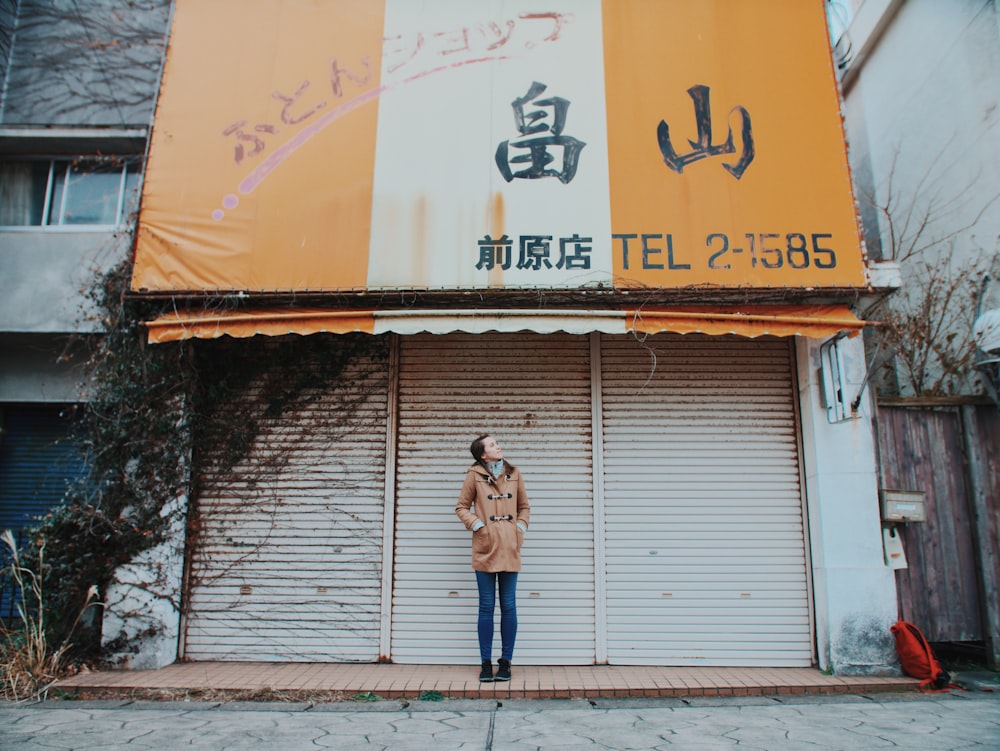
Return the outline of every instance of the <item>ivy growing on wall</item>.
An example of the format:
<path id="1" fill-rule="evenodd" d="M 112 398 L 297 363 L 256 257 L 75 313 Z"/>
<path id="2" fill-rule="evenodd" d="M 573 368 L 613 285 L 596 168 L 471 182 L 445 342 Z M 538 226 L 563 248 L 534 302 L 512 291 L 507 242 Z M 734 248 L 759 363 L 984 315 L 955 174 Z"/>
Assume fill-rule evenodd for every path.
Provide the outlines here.
<path id="1" fill-rule="evenodd" d="M 323 397 L 358 359 L 371 363 L 385 361 L 385 340 L 363 335 L 228 339 L 148 345 L 142 323 L 162 313 L 163 302 L 139 299 L 128 293 L 131 263 L 123 263 L 97 279 L 89 293 L 100 314 L 103 333 L 93 338 L 89 363 L 90 397 L 84 406 L 82 442 L 88 469 L 85 479 L 69 491 L 64 504 L 50 512 L 33 531 L 34 544 L 26 553 L 27 566 L 38 562 L 31 557 L 45 541 L 44 577 L 50 638 L 60 644 L 71 629 L 92 584 L 103 594 L 114 580 L 115 570 L 163 541 L 173 525 L 172 513 L 184 513 L 178 498 L 193 497 L 191 516 L 196 518 L 197 496 L 205 477 L 224 477 L 238 465 L 251 465 L 257 472 L 274 473 L 285 459 L 281 450 L 260 451 L 255 445 L 265 424 Z M 95 657 L 100 638 L 98 616 L 87 634 L 74 636 L 80 651 Z M 350 419 L 350 405 L 337 411 L 339 424 Z M 128 645 L 114 644 L 114 651 L 128 650 Z"/>
<path id="2" fill-rule="evenodd" d="M 50 640 L 61 644 L 93 584 L 103 593 L 117 568 L 162 540 L 166 524 L 161 512 L 165 501 L 186 491 L 189 421 L 185 407 L 190 398 L 190 349 L 182 344 L 147 348 L 140 322 L 152 311 L 149 305 L 128 298 L 127 292 L 131 265 L 123 263 L 97 279 L 87 294 L 99 312 L 103 334 L 90 338 L 88 401 L 83 405 L 82 438 L 87 469 L 84 479 L 69 490 L 64 504 L 52 510 L 33 532 L 34 545 L 26 552 L 27 565 L 34 565 L 32 554 L 44 540 L 46 553 L 42 573 L 47 595 L 46 609 Z M 99 634 L 99 616 L 88 633 L 75 637 L 93 651 Z"/>

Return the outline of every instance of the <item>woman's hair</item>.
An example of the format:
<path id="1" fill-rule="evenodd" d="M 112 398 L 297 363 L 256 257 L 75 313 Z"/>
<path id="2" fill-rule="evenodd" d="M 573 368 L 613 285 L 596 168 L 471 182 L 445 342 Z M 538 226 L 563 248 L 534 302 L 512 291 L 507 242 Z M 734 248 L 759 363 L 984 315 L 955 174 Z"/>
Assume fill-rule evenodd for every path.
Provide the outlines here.
<path id="1" fill-rule="evenodd" d="M 480 462 L 482 461 L 482 456 L 484 452 L 484 442 L 486 438 L 490 437 L 490 433 L 485 433 L 476 438 L 472 443 L 470 447 L 470 451 L 475 461 Z"/>

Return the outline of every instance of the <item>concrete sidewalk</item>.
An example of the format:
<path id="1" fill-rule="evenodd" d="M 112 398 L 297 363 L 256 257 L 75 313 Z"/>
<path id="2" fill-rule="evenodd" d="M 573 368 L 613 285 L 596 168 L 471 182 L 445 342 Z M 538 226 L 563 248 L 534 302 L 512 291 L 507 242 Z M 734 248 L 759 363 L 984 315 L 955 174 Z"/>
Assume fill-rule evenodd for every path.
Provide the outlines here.
<path id="1" fill-rule="evenodd" d="M 949 751 L 1000 749 L 1000 692 L 954 691 L 939 694 L 885 693 L 866 695 L 564 700 L 447 699 L 439 701 L 384 700 L 371 702 L 295 703 L 76 701 L 48 701 L 32 704 L 0 703 L 0 747 L 6 751 L 66 751 L 82 749 L 122 751 L 191 749 L 195 751 L 297 751 L 301 749 L 436 751 L 483 749 L 487 751 L 593 750 L 640 751 L 707 751 L 739 749 L 743 751 L 815 751 L 889 749 Z"/>

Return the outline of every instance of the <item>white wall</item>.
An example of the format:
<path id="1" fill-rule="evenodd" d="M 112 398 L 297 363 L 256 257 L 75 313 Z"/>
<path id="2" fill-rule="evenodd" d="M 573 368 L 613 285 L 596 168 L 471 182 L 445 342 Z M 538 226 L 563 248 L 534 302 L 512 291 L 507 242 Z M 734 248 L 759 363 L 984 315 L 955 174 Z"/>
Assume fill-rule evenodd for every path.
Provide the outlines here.
<path id="1" fill-rule="evenodd" d="M 839 51 L 850 50 L 848 66 L 842 76 L 845 124 L 853 177 L 869 250 L 875 258 L 893 255 L 893 233 L 907 247 L 924 226 L 918 245 L 929 246 L 919 255 L 902 261 L 904 288 L 889 304 L 895 309 L 921 310 L 927 279 L 954 280 L 973 266 L 992 275 L 994 290 L 1000 285 L 1000 215 L 1000 2 L 993 0 L 865 0 L 858 4 Z M 949 332 L 959 335 L 957 343 L 971 339 L 976 300 L 964 291 L 948 301 L 942 344 Z M 959 393 L 977 393 L 980 388 L 975 377 L 954 384 Z M 900 370 L 900 395 L 912 395 L 907 371 Z M 939 373 L 933 361 L 925 373 L 925 386 L 936 382 Z M 871 203 L 891 207 L 892 222 L 871 207 Z M 907 249 L 895 250 L 896 258 Z"/>
<path id="2" fill-rule="evenodd" d="M 159 669 L 177 660 L 181 630 L 181 614 L 187 497 L 179 497 L 165 505 L 161 515 L 169 518 L 165 542 L 141 553 L 133 561 L 117 569 L 113 582 L 104 593 L 104 611 L 102 641 L 110 659 L 123 667 L 133 669 Z"/>
<path id="3" fill-rule="evenodd" d="M 808 524 L 812 565 L 819 668 L 841 674 L 886 674 L 899 672 L 894 644 L 889 628 L 896 620 L 897 611 L 894 573 L 884 563 L 879 505 L 874 432 L 867 392 L 856 417 L 831 424 L 822 400 L 819 371 L 821 343 L 799 337 L 797 341 L 797 374 L 800 399 Z M 839 341 L 850 401 L 861 389 L 866 370 L 863 344 L 860 336 Z"/>
<path id="4" fill-rule="evenodd" d="M 911 202 L 922 210 L 929 206 L 937 210 L 931 231 L 941 237 L 960 231 L 952 247 L 955 258 L 960 262 L 976 255 L 1000 253 L 1000 22 L 996 0 L 909 0 L 903 4 L 876 0 L 865 0 L 851 29 L 853 47 L 866 53 L 854 62 L 844 78 L 847 134 L 855 173 L 866 158 L 870 163 L 879 202 L 885 201 L 890 180 L 899 194 L 901 210 Z M 884 30 L 879 36 L 879 25 L 868 22 L 861 11 L 877 5 L 890 17 L 881 19 Z"/>

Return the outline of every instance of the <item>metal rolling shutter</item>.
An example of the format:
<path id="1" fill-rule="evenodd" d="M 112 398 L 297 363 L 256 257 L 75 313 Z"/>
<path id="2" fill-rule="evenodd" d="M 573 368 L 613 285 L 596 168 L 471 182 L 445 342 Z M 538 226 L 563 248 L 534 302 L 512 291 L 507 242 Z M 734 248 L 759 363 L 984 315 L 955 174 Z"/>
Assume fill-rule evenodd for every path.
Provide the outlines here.
<path id="1" fill-rule="evenodd" d="M 617 664 L 646 664 L 736 666 L 807 666 L 813 660 L 790 349 L 787 340 L 663 335 L 646 339 L 642 344 L 629 337 L 603 337 L 603 407 L 609 662 Z"/>
<path id="2" fill-rule="evenodd" d="M 523 471 L 532 505 L 531 527 L 526 537 L 518 586 L 519 629 L 515 661 L 522 664 L 591 664 L 594 659 L 594 576 L 591 411 L 589 340 L 583 336 L 522 334 L 426 336 L 401 337 L 400 354 L 395 566 L 392 617 L 392 658 L 400 663 L 479 663 L 476 624 L 477 597 L 469 534 L 454 514 L 455 502 L 471 458 L 467 447 L 478 434 L 488 431 L 498 439 L 508 459 Z M 494 657 L 499 657 L 500 633 L 497 623 Z"/>
<path id="3" fill-rule="evenodd" d="M 20 530 L 35 525 L 45 513 L 62 502 L 68 488 L 83 477 L 86 468 L 79 436 L 74 433 L 76 420 L 71 409 L 60 405 L 0 405 L 0 530 Z"/>
<path id="4" fill-rule="evenodd" d="M 186 630 L 185 657 L 198 660 L 377 661 L 379 645 L 387 419 L 388 369 L 384 362 L 358 362 L 312 403 L 275 418 L 262 418 L 263 428 L 250 458 L 223 475 L 205 478 L 205 491 L 196 505 L 194 522 L 199 530 L 189 578 L 190 608 Z"/>
<path id="5" fill-rule="evenodd" d="M 18 547 L 27 543 L 27 529 L 36 525 L 47 512 L 62 503 L 68 488 L 83 478 L 86 470 L 83 447 L 74 431 L 76 420 L 71 410 L 61 405 L 1 405 L 0 410 L 0 531 L 10 530 Z M 12 577 L 0 577 L 0 618 L 17 618 L 18 591 Z M 11 564 L 12 554 L 7 546 L 0 542 L 0 571 Z"/>

